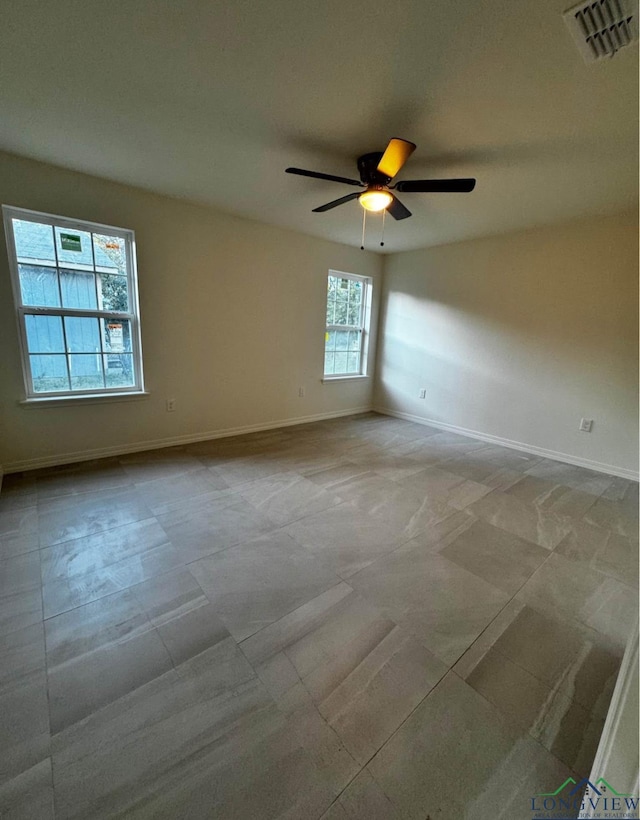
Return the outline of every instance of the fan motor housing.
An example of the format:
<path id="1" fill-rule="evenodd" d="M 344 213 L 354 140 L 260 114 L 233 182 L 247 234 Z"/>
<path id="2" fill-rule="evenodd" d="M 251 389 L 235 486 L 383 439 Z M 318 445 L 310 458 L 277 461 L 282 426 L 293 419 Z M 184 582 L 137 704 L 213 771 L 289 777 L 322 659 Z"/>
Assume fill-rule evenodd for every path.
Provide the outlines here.
<path id="1" fill-rule="evenodd" d="M 387 185 L 391 178 L 377 171 L 377 167 L 383 155 L 383 152 L 373 152 L 362 155 L 358 158 L 357 163 L 361 181 L 368 186 L 383 186 Z"/>

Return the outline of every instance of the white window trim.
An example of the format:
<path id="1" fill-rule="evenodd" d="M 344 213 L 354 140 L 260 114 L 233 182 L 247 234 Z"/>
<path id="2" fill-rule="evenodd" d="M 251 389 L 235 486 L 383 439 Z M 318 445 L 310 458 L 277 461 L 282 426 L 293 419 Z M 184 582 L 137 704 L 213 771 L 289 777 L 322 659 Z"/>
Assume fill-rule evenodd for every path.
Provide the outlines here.
<path id="1" fill-rule="evenodd" d="M 111 402 L 116 403 L 120 402 L 144 399 L 150 396 L 150 391 L 144 391 L 98 394 L 94 393 L 90 394 L 66 395 L 58 398 L 53 395 L 46 395 L 42 398 L 38 398 L 26 399 L 19 401 L 19 404 L 28 409 L 51 407 L 57 405 L 72 404 L 93 404 Z"/>
<path id="2" fill-rule="evenodd" d="M 147 395 L 144 385 L 139 302 L 137 279 L 135 232 L 131 230 L 85 220 L 80 220 L 4 205 L 2 207 L 17 324 L 25 393 L 24 399 L 20 403 L 24 405 L 51 406 L 59 405 L 68 401 L 91 403 L 106 400 Z M 127 258 L 127 276 L 129 312 L 90 310 L 62 307 L 38 307 L 23 305 L 14 235 L 11 222 L 12 218 L 75 230 L 101 233 L 124 239 Z M 25 314 L 45 315 L 127 319 L 131 324 L 132 357 L 134 364 L 135 384 L 123 387 L 112 387 L 101 389 L 57 391 L 46 393 L 34 392 L 30 365 L 25 318 Z M 56 265 L 39 262 L 41 266 L 59 269 L 55 240 Z"/>
<path id="3" fill-rule="evenodd" d="M 323 383 L 339 382 L 348 381 L 354 381 L 365 380 L 370 378 L 370 376 L 366 374 L 348 374 L 346 375 L 325 375 L 322 379 Z"/>
<path id="4" fill-rule="evenodd" d="M 361 282 L 363 286 L 363 298 L 361 306 L 361 325 L 354 326 L 348 325 L 335 325 L 325 324 L 325 333 L 333 330 L 342 331 L 354 331 L 361 332 L 362 336 L 361 342 L 360 371 L 356 373 L 328 374 L 324 372 L 324 363 L 322 382 L 329 382 L 353 380 L 368 378 L 368 357 L 370 333 L 370 324 L 372 301 L 373 280 L 369 277 L 351 273 L 330 269 L 326 277 L 331 276 Z M 325 298 L 325 315 L 326 313 L 327 302 Z"/>

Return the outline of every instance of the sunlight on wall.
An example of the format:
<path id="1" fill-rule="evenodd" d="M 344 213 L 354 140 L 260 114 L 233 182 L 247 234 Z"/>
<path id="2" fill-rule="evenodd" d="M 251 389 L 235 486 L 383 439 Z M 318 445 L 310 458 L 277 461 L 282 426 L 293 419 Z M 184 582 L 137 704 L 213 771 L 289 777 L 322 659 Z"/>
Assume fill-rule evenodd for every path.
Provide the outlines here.
<path id="1" fill-rule="evenodd" d="M 633 213 L 607 219 L 589 220 L 539 230 L 399 254 L 387 259 L 382 309 L 383 338 L 380 346 L 376 406 L 631 470 L 637 469 L 637 337 L 638 333 L 637 218 Z M 576 429 L 582 416 L 595 419 L 593 432 L 587 436 Z M 426 399 L 418 398 L 420 389 L 426 389 Z"/>

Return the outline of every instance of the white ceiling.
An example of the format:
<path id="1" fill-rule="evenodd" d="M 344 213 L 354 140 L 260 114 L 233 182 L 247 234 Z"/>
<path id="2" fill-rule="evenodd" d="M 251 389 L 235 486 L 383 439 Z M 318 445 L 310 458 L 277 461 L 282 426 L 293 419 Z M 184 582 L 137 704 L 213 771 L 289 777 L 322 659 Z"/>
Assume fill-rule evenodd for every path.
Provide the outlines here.
<path id="1" fill-rule="evenodd" d="M 399 178 L 476 176 L 478 185 L 472 194 L 403 194 L 402 199 L 415 215 L 402 223 L 387 219 L 386 251 L 404 250 L 622 209 L 637 202 L 638 51 L 635 45 L 606 62 L 585 66 L 560 16 L 572 0 L 166 0 L 58 0 L 3 3 L 0 31 L 0 145 L 2 149 L 160 192 L 214 205 L 239 215 L 359 246 L 362 208 L 355 201 L 322 215 L 310 209 L 355 189 L 283 173 L 291 165 L 357 178 L 355 159 L 363 152 L 382 150 L 391 136 L 407 138 L 419 146 Z M 368 247 L 376 250 L 378 217 L 369 223 Z"/>

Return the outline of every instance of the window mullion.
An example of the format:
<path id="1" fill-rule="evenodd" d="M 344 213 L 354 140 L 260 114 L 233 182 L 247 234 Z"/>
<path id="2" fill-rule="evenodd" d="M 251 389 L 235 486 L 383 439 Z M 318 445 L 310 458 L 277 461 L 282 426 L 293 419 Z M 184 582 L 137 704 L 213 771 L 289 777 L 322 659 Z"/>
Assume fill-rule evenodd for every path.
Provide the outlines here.
<path id="1" fill-rule="evenodd" d="M 135 315 L 130 313 L 85 309 L 46 307 L 41 307 L 25 305 L 21 305 L 17 308 L 22 312 L 37 315 L 45 315 L 78 317 L 97 318 L 125 320 L 133 320 Z"/>
<path id="2" fill-rule="evenodd" d="M 90 231 L 91 241 L 92 258 L 94 281 L 94 287 L 96 298 L 96 306 L 100 306 L 101 302 L 99 297 L 98 288 L 98 283 L 97 281 L 98 275 L 96 271 L 95 252 L 94 233 Z"/>
<path id="3" fill-rule="evenodd" d="M 55 226 L 51 225 L 53 244 L 54 253 L 55 257 L 56 269 L 56 276 L 58 288 L 59 296 L 59 302 L 61 309 L 63 305 L 62 291 L 61 288 L 61 282 L 59 260 L 56 243 Z"/>
<path id="4" fill-rule="evenodd" d="M 104 324 L 106 320 L 98 318 L 99 335 L 100 349 L 100 358 L 104 388 L 106 389 L 106 367 L 105 369 L 106 361 L 106 354 L 104 348 Z"/>
<path id="5" fill-rule="evenodd" d="M 67 338 L 66 329 L 66 324 L 64 320 L 64 316 L 61 316 L 62 319 L 61 326 L 62 324 L 63 340 L 65 356 L 65 360 L 67 371 L 67 381 L 69 390 L 73 389 L 72 388 L 71 383 L 71 371 Z"/>
<path id="6" fill-rule="evenodd" d="M 61 322 L 62 328 L 64 349 L 67 383 L 69 390 L 72 390 L 71 379 L 71 371 L 65 321 L 61 314 L 62 321 Z M 60 309 L 63 307 L 63 301 L 61 285 L 60 266 L 60 262 L 58 253 L 56 240 L 55 225 L 51 225 L 54 252 L 56 263 L 56 272 L 59 295 Z"/>

